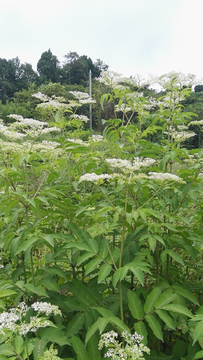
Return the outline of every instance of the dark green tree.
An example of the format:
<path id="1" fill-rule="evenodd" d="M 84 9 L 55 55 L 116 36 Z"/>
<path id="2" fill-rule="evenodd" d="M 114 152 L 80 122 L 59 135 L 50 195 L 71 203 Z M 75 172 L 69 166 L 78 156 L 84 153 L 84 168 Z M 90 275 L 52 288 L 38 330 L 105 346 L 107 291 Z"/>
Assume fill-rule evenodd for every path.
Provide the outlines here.
<path id="1" fill-rule="evenodd" d="M 48 81 L 48 82 L 52 81 L 51 82 L 55 83 L 59 82 L 59 62 L 56 56 L 52 54 L 52 53 L 50 49 L 47 51 L 43 52 L 37 64 L 37 70 L 39 74 L 39 83 L 41 84 Z"/>

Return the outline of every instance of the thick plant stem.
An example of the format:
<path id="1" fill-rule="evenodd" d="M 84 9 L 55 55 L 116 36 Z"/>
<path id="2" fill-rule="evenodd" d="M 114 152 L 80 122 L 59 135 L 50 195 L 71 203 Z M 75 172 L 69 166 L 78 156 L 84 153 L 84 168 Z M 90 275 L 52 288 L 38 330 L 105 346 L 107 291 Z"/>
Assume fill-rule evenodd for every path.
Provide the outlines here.
<path id="1" fill-rule="evenodd" d="M 121 244 L 120 253 L 119 264 L 119 268 L 123 267 L 122 266 L 122 261 L 124 245 L 125 237 L 125 221 L 127 208 L 128 194 L 128 189 L 127 187 L 126 194 L 125 206 L 123 220 L 122 233 Z M 123 305 L 122 291 L 122 287 L 121 280 L 119 280 L 119 295 L 120 309 L 120 313 L 121 321 L 124 322 Z"/>

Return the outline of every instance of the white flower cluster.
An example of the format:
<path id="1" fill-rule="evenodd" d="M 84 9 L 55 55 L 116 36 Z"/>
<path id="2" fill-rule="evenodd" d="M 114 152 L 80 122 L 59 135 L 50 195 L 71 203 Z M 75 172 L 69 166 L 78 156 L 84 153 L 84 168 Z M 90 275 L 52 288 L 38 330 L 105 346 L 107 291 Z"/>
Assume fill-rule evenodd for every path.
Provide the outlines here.
<path id="1" fill-rule="evenodd" d="M 83 104 L 87 104 L 96 103 L 96 101 L 91 98 L 88 93 L 76 91 L 69 91 L 69 93 L 71 93 L 75 98 L 78 102 L 78 103 L 82 105 Z"/>
<path id="2" fill-rule="evenodd" d="M 32 94 L 32 97 L 34 97 L 44 102 L 48 101 L 50 98 L 46 95 L 40 92 L 36 92 L 38 93 Z"/>
<path id="3" fill-rule="evenodd" d="M 90 137 L 90 142 L 92 140 L 94 142 L 99 142 L 104 140 L 102 139 L 104 139 L 102 135 L 92 135 L 91 139 Z"/>
<path id="4" fill-rule="evenodd" d="M 56 127 L 49 127 L 48 129 L 48 123 L 30 118 L 23 118 L 21 115 L 11 114 L 7 116 L 14 119 L 18 121 L 12 124 L 8 127 L 14 130 L 18 128 L 22 129 L 24 133 L 20 136 L 23 137 L 29 135 L 29 136 L 34 137 L 44 134 L 57 131 L 58 133 L 61 130 Z M 16 134 L 20 133 L 14 132 L 12 133 Z"/>
<path id="5" fill-rule="evenodd" d="M 181 183 L 186 183 L 178 176 L 173 174 L 167 173 L 163 173 L 149 172 L 149 179 L 160 181 L 162 182 L 167 181 L 171 181 Z"/>
<path id="6" fill-rule="evenodd" d="M 80 177 L 79 182 L 79 183 L 83 181 L 96 182 L 100 180 L 108 180 L 113 178 L 113 176 L 112 175 L 104 174 L 98 175 L 94 173 L 86 173 L 86 174 Z"/>
<path id="7" fill-rule="evenodd" d="M 8 130 L 8 127 L 3 125 L 4 124 L 0 124 L 0 133 L 2 133 L 5 137 L 10 139 L 12 140 L 16 140 L 21 139 L 27 135 L 20 133 L 19 133 L 15 131 L 12 131 Z"/>
<path id="8" fill-rule="evenodd" d="M 121 74 L 112 71 L 106 70 L 108 71 L 102 71 L 99 78 L 96 78 L 99 82 L 104 84 L 113 88 L 117 88 L 118 84 L 124 81 L 124 79 Z"/>
<path id="9" fill-rule="evenodd" d="M 37 302 L 32 304 L 31 307 L 27 306 L 23 301 L 15 308 L 11 308 L 8 312 L 4 312 L 0 314 L 0 333 L 3 334 L 5 329 L 17 332 L 21 335 L 25 335 L 29 332 L 36 332 L 38 328 L 45 327 L 50 325 L 49 321 L 43 318 L 37 317 L 41 313 L 45 313 L 46 317 L 52 314 L 61 316 L 61 312 L 58 307 L 49 303 L 43 302 Z M 30 309 L 31 308 L 37 312 L 37 316 L 30 317 L 29 323 L 25 323 L 25 317 Z"/>
<path id="10" fill-rule="evenodd" d="M 89 143 L 82 141 L 84 140 L 78 139 L 74 139 L 68 138 L 66 139 L 69 143 L 70 142 L 81 145 L 85 146 L 89 146 L 91 144 L 87 144 Z"/>
<path id="11" fill-rule="evenodd" d="M 38 313 L 42 312 L 46 314 L 47 317 L 53 313 L 55 315 L 60 315 L 61 317 L 61 312 L 58 307 L 59 306 L 51 305 L 50 303 L 44 302 L 36 302 L 31 305 L 31 308 L 38 312 Z"/>
<path id="12" fill-rule="evenodd" d="M 87 116 L 83 115 L 73 114 L 69 117 L 72 119 L 77 119 L 82 121 L 86 123 L 90 120 Z"/>
<path id="13" fill-rule="evenodd" d="M 167 135 L 170 134 L 170 136 L 178 142 L 183 142 L 188 139 L 192 137 L 196 136 L 196 133 L 192 132 L 188 132 L 184 131 L 186 127 L 186 129 L 188 128 L 184 125 L 179 125 L 178 128 L 178 130 L 184 130 L 182 131 L 178 131 L 173 127 L 171 127 L 171 126 L 166 129 L 168 130 L 163 133 Z"/>
<path id="14" fill-rule="evenodd" d="M 194 121 L 196 120 L 192 121 L 188 124 L 188 126 L 193 125 L 195 125 L 199 126 L 203 125 L 203 120 L 201 120 L 197 121 L 199 120 Z"/>
<path id="15" fill-rule="evenodd" d="M 144 346 L 141 342 L 144 338 L 136 333 L 136 331 L 132 336 L 129 332 L 125 331 L 121 334 L 121 336 L 124 340 L 125 341 L 120 343 L 117 339 L 118 335 L 116 332 L 112 331 L 109 332 L 104 334 L 103 333 L 99 342 L 98 348 L 100 351 L 104 347 L 108 348 L 108 350 L 104 357 L 108 357 L 112 359 L 116 359 L 127 360 L 127 359 L 134 360 L 144 360 L 144 356 L 143 351 L 150 355 L 150 351 L 148 347 Z"/>
<path id="16" fill-rule="evenodd" d="M 132 163 L 131 161 L 124 159 L 114 159 L 116 158 L 110 159 L 106 159 L 106 161 L 111 167 L 115 168 L 119 168 L 124 170 L 125 171 L 133 172 L 134 171 L 139 170 L 142 166 L 147 167 L 153 165 L 155 162 L 155 160 L 151 158 L 139 159 L 141 158 L 135 157 Z"/>

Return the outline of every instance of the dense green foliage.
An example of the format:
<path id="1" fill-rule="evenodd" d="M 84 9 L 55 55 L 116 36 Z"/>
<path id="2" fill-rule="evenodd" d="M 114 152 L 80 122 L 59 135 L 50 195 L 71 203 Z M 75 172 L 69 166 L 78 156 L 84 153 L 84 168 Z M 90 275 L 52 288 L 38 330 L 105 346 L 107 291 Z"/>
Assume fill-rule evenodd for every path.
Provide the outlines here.
<path id="1" fill-rule="evenodd" d="M 89 78 L 89 69 L 92 73 L 92 78 L 99 77 L 101 71 L 108 69 L 108 66 L 99 59 L 98 58 L 94 64 L 92 59 L 84 55 L 80 56 L 75 52 L 70 52 L 64 56 L 66 60 L 62 65 L 59 61 L 56 56 L 52 54 L 50 49 L 47 51 L 43 52 L 37 64 L 37 72 L 34 71 L 31 64 L 26 63 L 21 65 L 18 57 L 8 60 L 0 58 L 0 99 L 3 104 L 5 104 L 7 100 L 12 100 L 15 93 L 21 90 L 27 90 L 32 83 L 39 85 L 46 84 L 49 82 L 63 84 L 73 85 L 75 84 L 87 87 Z"/>
<path id="2" fill-rule="evenodd" d="M 157 99 L 145 96 L 142 88 L 131 79 L 121 79 L 114 73 L 104 72 L 98 83 L 97 94 L 102 93 L 101 104 L 106 117 L 103 123 L 103 137 L 85 130 L 85 109 L 92 100 L 80 92 L 68 92 L 65 86 L 57 84 L 44 85 L 44 93 L 33 96 L 35 88 L 16 94 L 16 101 L 24 101 L 25 118 L 27 103 L 40 121 L 30 120 L 14 114 L 1 124 L 0 156 L 0 224 L 1 228 L 0 243 L 2 267 L 0 271 L 0 305 L 2 312 L 18 306 L 22 301 L 30 306 L 37 302 L 47 302 L 60 308 L 63 316 L 51 314 L 49 325 L 23 335 L 7 329 L 1 339 L 0 350 L 1 359 L 47 359 L 47 356 L 69 360 L 104 360 L 104 352 L 97 348 L 102 333 L 113 330 L 119 334 L 123 331 L 136 332 L 144 337 L 143 343 L 151 349 L 146 359 L 192 360 L 203 358 L 203 303 L 202 264 L 203 150 L 199 148 L 189 148 L 188 141 L 197 135 L 193 132 L 196 126 L 201 130 L 202 122 L 197 120 L 192 110 L 186 112 L 181 103 L 191 97 L 191 83 L 180 74 L 169 74 L 157 80 L 163 87 L 163 96 Z M 0 320 L 0 331 L 6 327 Z"/>

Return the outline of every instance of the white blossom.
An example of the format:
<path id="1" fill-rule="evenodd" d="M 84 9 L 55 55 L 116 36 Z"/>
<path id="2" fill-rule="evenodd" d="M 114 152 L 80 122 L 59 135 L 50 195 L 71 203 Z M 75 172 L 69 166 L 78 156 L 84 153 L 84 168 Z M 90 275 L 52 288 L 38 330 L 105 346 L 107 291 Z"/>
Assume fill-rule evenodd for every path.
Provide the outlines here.
<path id="1" fill-rule="evenodd" d="M 120 168 L 124 170 L 127 170 L 131 172 L 138 170 L 142 167 L 146 167 L 150 166 L 155 163 L 155 160 L 150 158 L 141 159 L 137 157 L 135 158 L 134 159 L 132 163 L 130 160 L 124 159 L 118 159 L 112 158 L 114 159 L 107 159 L 105 160 L 111 167 L 116 168 Z"/>
<path id="2" fill-rule="evenodd" d="M 113 178 L 113 176 L 112 175 L 104 174 L 98 175 L 94 173 L 86 173 L 86 174 L 80 177 L 79 182 L 79 183 L 83 181 L 96 182 L 99 180 L 108 180 Z"/>
<path id="3" fill-rule="evenodd" d="M 102 139 L 104 139 L 102 135 L 91 135 L 93 136 L 89 139 L 92 140 L 94 142 L 99 142 L 104 140 Z"/>
<path id="4" fill-rule="evenodd" d="M 150 172 L 148 173 L 149 175 L 149 179 L 161 181 L 162 182 L 167 181 L 171 181 L 181 183 L 185 183 L 180 177 L 174 174 L 166 173 L 162 173 Z"/>
<path id="5" fill-rule="evenodd" d="M 52 314 L 53 313 L 55 315 L 61 315 L 61 311 L 59 310 L 58 306 L 52 305 L 50 303 L 44 302 L 36 302 L 32 304 L 31 307 L 32 309 L 33 307 L 34 311 L 40 312 L 44 312 L 47 316 Z"/>
<path id="6" fill-rule="evenodd" d="M 50 98 L 46 95 L 40 92 L 36 92 L 38 93 L 32 94 L 32 97 L 34 97 L 44 102 L 48 101 Z"/>
<path id="7" fill-rule="evenodd" d="M 73 114 L 69 117 L 72 119 L 77 119 L 82 121 L 86 123 L 90 120 L 87 116 L 83 115 Z"/>

